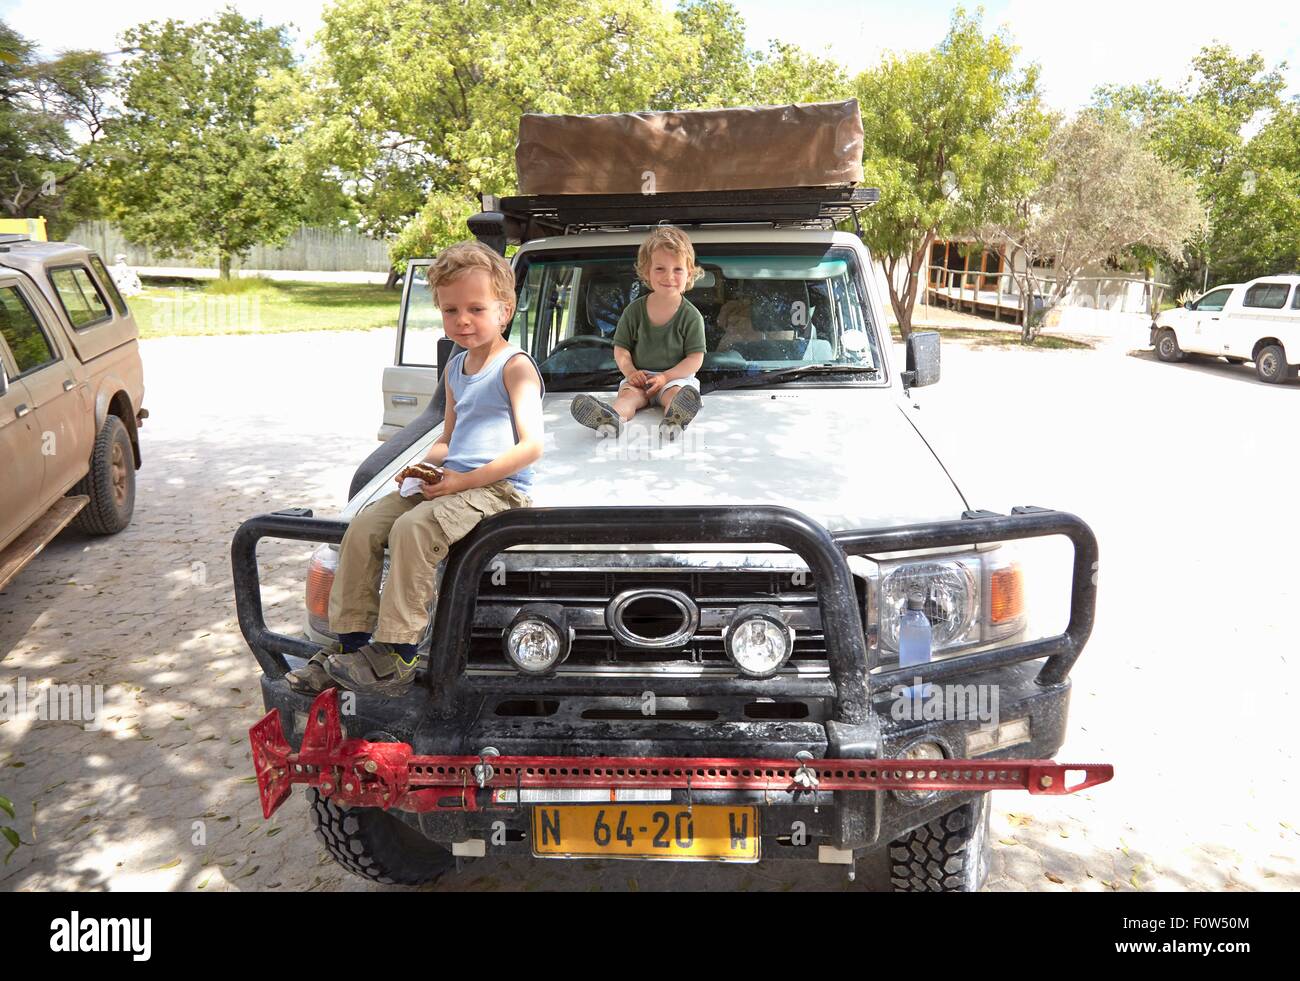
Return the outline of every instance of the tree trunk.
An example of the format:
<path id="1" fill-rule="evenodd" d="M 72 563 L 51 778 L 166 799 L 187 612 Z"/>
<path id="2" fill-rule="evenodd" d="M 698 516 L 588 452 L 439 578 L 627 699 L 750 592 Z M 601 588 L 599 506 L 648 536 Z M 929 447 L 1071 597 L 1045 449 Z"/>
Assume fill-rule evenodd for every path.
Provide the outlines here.
<path id="1" fill-rule="evenodd" d="M 397 285 L 397 281 L 400 275 L 396 267 L 390 267 L 385 285 L 385 289 L 395 289 Z"/>
<path id="2" fill-rule="evenodd" d="M 219 277 L 222 281 L 231 279 L 232 256 L 226 252 L 219 255 Z"/>
<path id="3" fill-rule="evenodd" d="M 912 319 L 916 300 L 920 268 L 928 255 L 934 237 L 932 233 L 925 236 L 919 248 L 908 257 L 906 284 L 901 295 L 896 285 L 894 274 L 897 268 L 897 259 L 889 259 L 885 265 L 891 304 L 898 322 L 901 339 L 906 344 L 912 330 Z"/>

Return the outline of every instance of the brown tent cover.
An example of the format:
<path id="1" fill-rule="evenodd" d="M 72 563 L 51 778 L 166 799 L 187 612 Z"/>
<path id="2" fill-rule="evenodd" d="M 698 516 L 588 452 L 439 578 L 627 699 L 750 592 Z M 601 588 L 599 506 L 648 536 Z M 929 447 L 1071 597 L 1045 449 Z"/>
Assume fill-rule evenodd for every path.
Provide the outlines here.
<path id="1" fill-rule="evenodd" d="M 862 182 L 863 128 L 857 99 L 839 102 L 728 109 L 581 115 L 526 114 L 521 118 L 516 158 L 520 195 L 659 193 L 837 185 Z"/>

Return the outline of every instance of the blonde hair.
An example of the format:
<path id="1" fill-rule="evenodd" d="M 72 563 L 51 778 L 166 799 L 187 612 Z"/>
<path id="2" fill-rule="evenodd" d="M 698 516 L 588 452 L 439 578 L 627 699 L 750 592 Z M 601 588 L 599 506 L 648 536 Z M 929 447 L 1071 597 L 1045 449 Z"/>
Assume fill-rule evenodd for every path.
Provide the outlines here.
<path id="1" fill-rule="evenodd" d="M 515 302 L 515 279 L 513 271 L 503 256 L 479 241 L 464 241 L 448 247 L 430 264 L 428 271 L 428 284 L 436 302 L 438 287 L 448 284 L 462 275 L 473 270 L 482 270 L 487 274 L 492 294 L 505 305 L 507 310 L 507 322 L 514 312 Z"/>
<path id="2" fill-rule="evenodd" d="M 660 225 L 651 230 L 639 248 L 636 263 L 636 273 L 643 282 L 649 283 L 649 271 L 654 251 L 662 249 L 668 251 L 677 258 L 683 260 L 687 268 L 687 280 L 688 286 L 698 280 L 703 271 L 696 265 L 694 248 L 687 235 L 679 228 L 669 225 Z"/>

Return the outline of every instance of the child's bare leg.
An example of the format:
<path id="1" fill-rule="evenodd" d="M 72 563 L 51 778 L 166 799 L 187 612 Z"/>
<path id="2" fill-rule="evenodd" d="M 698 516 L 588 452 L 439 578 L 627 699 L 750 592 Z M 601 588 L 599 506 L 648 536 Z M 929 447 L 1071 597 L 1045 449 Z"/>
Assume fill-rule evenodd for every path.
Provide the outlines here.
<path id="1" fill-rule="evenodd" d="M 644 391 L 633 386 L 625 386 L 619 390 L 612 407 L 624 422 L 630 421 L 636 413 L 649 404 L 648 399 Z"/>

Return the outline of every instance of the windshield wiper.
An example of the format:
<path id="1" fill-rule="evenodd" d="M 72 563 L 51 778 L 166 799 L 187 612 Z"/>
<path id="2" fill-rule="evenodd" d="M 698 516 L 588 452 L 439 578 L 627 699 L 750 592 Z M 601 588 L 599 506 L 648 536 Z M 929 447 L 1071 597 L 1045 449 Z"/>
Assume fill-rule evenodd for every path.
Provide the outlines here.
<path id="1" fill-rule="evenodd" d="M 721 390 L 750 387 L 761 387 L 812 375 L 859 374 L 877 375 L 880 371 L 873 366 L 842 364 L 804 364 L 771 371 L 750 372 L 736 377 L 723 379 L 702 385 L 702 394 Z"/>
<path id="2" fill-rule="evenodd" d="M 547 373 L 543 364 L 543 378 L 549 391 L 583 391 L 588 389 L 608 387 L 611 381 L 623 379 L 622 372 L 616 367 L 581 373 Z"/>

